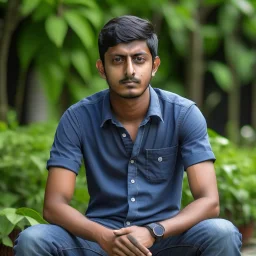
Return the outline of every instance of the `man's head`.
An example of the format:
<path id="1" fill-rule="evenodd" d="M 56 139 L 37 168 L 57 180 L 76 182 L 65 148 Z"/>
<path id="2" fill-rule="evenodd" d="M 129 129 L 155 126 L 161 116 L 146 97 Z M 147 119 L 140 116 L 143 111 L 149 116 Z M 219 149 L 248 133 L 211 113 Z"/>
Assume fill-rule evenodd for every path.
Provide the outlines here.
<path id="1" fill-rule="evenodd" d="M 100 58 L 104 64 L 104 56 L 107 51 L 109 47 L 112 47 L 120 43 L 126 43 L 131 42 L 137 40 L 145 40 L 152 56 L 153 61 L 157 55 L 158 47 L 158 39 L 156 33 L 154 32 L 154 28 L 152 24 L 148 21 L 135 16 L 126 15 L 124 16 L 118 17 L 111 20 L 107 23 L 105 25 L 102 29 L 99 35 L 98 40 L 98 45 Z"/>
<path id="2" fill-rule="evenodd" d="M 110 89 L 111 95 L 115 95 L 122 98 L 137 98 L 143 95 L 147 90 L 152 77 L 155 75 L 160 64 L 160 59 L 157 55 L 158 40 L 151 23 L 135 16 L 123 16 L 121 17 L 112 19 L 102 29 L 99 36 L 99 45 L 100 59 L 96 61 L 96 66 L 102 78 L 106 79 Z"/>

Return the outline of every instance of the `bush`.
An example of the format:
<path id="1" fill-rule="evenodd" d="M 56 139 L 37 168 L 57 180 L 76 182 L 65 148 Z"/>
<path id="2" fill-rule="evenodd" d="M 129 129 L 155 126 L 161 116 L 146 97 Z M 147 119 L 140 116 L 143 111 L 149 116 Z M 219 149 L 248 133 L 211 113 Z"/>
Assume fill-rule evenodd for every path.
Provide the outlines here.
<path id="1" fill-rule="evenodd" d="M 238 226 L 249 223 L 256 218 L 256 189 L 255 191 L 256 183 L 256 152 L 255 148 L 243 148 L 235 145 L 225 138 L 210 130 L 209 131 L 210 141 L 216 157 L 215 167 L 218 185 L 220 200 L 220 217 L 228 219 Z M 182 205 L 183 207 L 193 200 L 185 174 L 184 179 Z"/>
<path id="2" fill-rule="evenodd" d="M 0 128 L 3 128 L 0 132 L 0 174 L 1 172 L 0 187 L 1 194 L 0 201 L 0 208 L 11 207 L 19 208 L 20 207 L 27 207 L 32 208 L 39 212 L 42 212 L 44 193 L 47 176 L 46 163 L 49 157 L 50 150 L 53 140 L 56 127 L 56 123 L 40 123 L 22 127 L 17 127 L 13 129 L 8 129 L 3 124 Z M 76 190 L 71 204 L 80 211 L 84 212 L 89 199 L 87 191 L 84 168 L 78 176 Z"/>

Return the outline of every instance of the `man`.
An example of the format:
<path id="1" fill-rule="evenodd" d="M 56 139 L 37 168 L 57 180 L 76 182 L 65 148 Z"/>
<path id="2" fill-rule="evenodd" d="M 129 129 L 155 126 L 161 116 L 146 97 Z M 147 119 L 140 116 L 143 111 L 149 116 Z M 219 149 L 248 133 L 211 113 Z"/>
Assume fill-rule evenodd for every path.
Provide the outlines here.
<path id="1" fill-rule="evenodd" d="M 100 58 L 96 64 L 99 74 L 107 81 L 109 89 L 95 94 L 70 107 L 61 118 L 47 165 L 49 172 L 45 195 L 44 216 L 51 224 L 33 226 L 22 232 L 16 242 L 15 249 L 16 255 L 109 255 L 113 256 L 136 255 L 169 255 L 170 248 L 188 247 L 195 248 L 198 254 L 213 256 L 219 255 L 228 256 L 240 255 L 241 239 L 240 233 L 230 222 L 216 218 L 219 213 L 219 201 L 213 162 L 215 158 L 208 141 L 206 123 L 201 113 L 194 103 L 175 94 L 158 89 L 153 89 L 150 85 L 151 78 L 155 75 L 160 64 L 160 59 L 157 55 L 158 40 L 150 22 L 133 16 L 123 16 L 110 20 L 101 31 L 98 39 Z M 85 216 L 69 206 L 74 191 L 76 177 L 83 157 L 85 164 L 90 202 Z M 180 211 L 182 184 L 184 169 L 187 173 L 191 190 L 195 200 Z"/>

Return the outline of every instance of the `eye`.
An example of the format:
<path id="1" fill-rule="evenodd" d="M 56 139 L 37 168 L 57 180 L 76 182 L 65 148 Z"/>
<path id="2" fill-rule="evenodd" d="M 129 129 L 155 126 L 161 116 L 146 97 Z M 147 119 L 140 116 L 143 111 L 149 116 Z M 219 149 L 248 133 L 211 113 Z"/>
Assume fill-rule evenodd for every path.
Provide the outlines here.
<path id="1" fill-rule="evenodd" d="M 134 61 L 135 62 L 139 64 L 141 64 L 145 62 L 145 58 L 141 56 L 135 56 Z"/>
<path id="2" fill-rule="evenodd" d="M 113 63 L 116 64 L 122 63 L 123 62 L 123 58 L 120 56 L 115 56 L 113 59 Z"/>

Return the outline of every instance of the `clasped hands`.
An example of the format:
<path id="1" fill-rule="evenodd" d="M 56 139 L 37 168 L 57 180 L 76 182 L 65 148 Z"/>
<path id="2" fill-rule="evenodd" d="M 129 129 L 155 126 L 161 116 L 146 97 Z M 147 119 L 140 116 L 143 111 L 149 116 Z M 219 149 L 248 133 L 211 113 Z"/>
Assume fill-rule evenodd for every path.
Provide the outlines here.
<path id="1" fill-rule="evenodd" d="M 130 227 L 122 228 L 118 230 L 109 230 L 105 233 L 102 234 L 100 244 L 103 249 L 107 252 L 109 256 L 151 256 L 152 254 L 149 249 L 153 244 L 155 240 L 147 229 L 148 228 L 136 226 L 132 226 Z"/>

